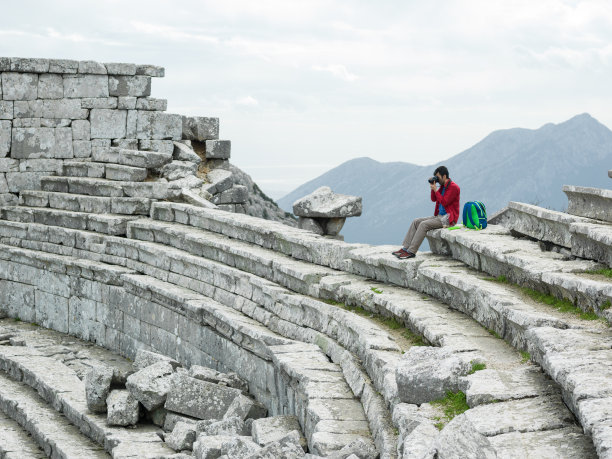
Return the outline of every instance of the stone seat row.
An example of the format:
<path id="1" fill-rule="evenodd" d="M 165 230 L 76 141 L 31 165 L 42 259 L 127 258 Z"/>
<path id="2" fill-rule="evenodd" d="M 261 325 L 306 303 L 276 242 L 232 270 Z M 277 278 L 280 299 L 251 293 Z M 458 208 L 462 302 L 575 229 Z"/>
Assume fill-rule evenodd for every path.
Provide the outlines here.
<path id="1" fill-rule="evenodd" d="M 230 366 L 249 382 L 253 391 L 269 404 L 273 413 L 282 409 L 295 410 L 308 435 L 311 451 L 325 454 L 342 447 L 356 437 L 363 436 L 363 423 L 367 424 L 363 408 L 345 383 L 339 365 L 331 364 L 318 347 L 285 339 L 267 330 L 238 312 L 196 292 L 141 275 L 129 274 L 130 270 L 123 268 L 119 271 L 104 263 L 79 261 L 72 257 L 48 254 L 4 246 L 4 282 L 24 282 L 24 276 L 16 265 L 20 264 L 39 272 L 34 279 L 36 289 L 57 289 L 50 284 L 51 276 L 69 272 L 76 277 L 71 285 L 80 285 L 75 267 L 88 265 L 101 282 L 105 271 L 111 268 L 110 284 L 124 284 L 122 289 L 114 288 L 122 299 L 121 303 L 106 299 L 117 308 L 131 311 L 132 317 L 124 311 L 108 311 L 114 316 L 123 313 L 121 322 L 100 318 L 104 323 L 105 333 L 100 343 L 130 357 L 140 346 L 150 347 L 181 360 L 197 359 L 200 346 L 215 356 L 222 365 Z M 78 293 L 79 297 L 68 315 L 82 323 L 73 323 L 66 331 L 90 340 L 89 332 L 97 336 L 101 323 L 96 324 L 85 306 L 92 296 L 102 299 L 89 283 L 88 291 L 70 292 L 71 298 Z M 30 317 L 25 320 L 42 321 L 44 326 L 59 329 L 58 320 L 66 320 L 64 311 L 55 309 L 59 300 L 49 300 L 57 296 L 49 293 L 41 293 L 40 300 L 35 303 L 37 317 Z M 142 308 L 143 324 L 145 315 L 159 327 L 175 330 L 177 320 L 188 321 L 182 326 L 181 347 L 177 346 L 176 331 L 158 331 L 158 339 L 154 342 L 152 329 L 149 343 L 143 342 L 139 314 L 133 310 Z M 346 431 L 352 424 L 334 421 L 359 421 L 362 426 L 359 435 Z M 218 345 L 199 337 L 208 327 L 217 337 Z M 25 310 L 13 302 L 13 308 L 23 315 Z"/>
<path id="2" fill-rule="evenodd" d="M 386 301 L 388 308 L 391 304 L 398 309 L 402 309 L 398 306 L 404 306 L 403 310 L 406 309 L 406 303 L 413 303 L 412 311 L 406 310 L 407 313 L 412 316 L 413 323 L 420 323 L 422 328 L 426 331 L 431 340 L 436 339 L 440 341 L 446 340 L 446 344 L 458 350 L 470 350 L 480 342 L 480 348 L 485 349 L 496 348 L 495 343 L 495 339 L 488 335 L 486 331 L 482 332 L 478 332 L 475 330 L 466 331 L 466 334 L 473 335 L 468 337 L 457 335 L 456 330 L 450 332 L 450 329 L 461 323 L 461 320 L 455 320 L 455 322 L 448 325 L 446 333 L 443 333 L 443 325 L 439 323 L 435 324 L 435 316 L 440 314 L 440 310 L 436 311 L 429 315 L 429 320 L 427 321 L 423 319 L 428 316 L 426 312 L 436 305 L 428 304 L 419 298 L 422 306 L 415 311 L 414 310 L 414 303 L 418 303 L 417 297 L 407 298 L 396 298 L 395 301 L 391 300 L 387 297 Z M 337 279 L 334 283 L 334 277 L 330 275 L 323 279 L 323 281 L 328 281 L 327 285 L 330 291 L 340 292 L 339 286 L 354 287 L 356 279 L 341 279 L 339 284 Z M 155 257 L 154 252 L 159 260 L 159 253 L 163 253 L 163 248 L 158 247 L 149 251 L 150 254 L 146 256 L 146 258 L 150 264 Z M 357 288 L 353 289 L 353 297 L 356 298 L 360 296 L 363 296 L 364 292 L 370 290 L 367 286 L 361 285 L 361 291 Z M 159 273 L 167 272 L 170 268 L 166 266 L 167 262 L 165 261 L 160 261 L 161 264 L 155 264 L 163 269 L 158 270 Z M 495 366 L 495 358 L 491 358 L 496 352 L 489 352 L 489 357 L 486 362 L 494 368 Z M 476 394 L 476 392 L 470 392 L 468 389 L 468 393 L 473 400 L 481 400 L 481 402 L 487 398 L 479 398 Z M 387 372 L 374 369 L 370 374 L 374 374 L 382 375 L 389 374 L 388 369 Z M 389 387 L 389 379 L 382 376 L 380 383 Z M 500 394 L 505 391 L 503 390 L 493 395 L 489 394 L 489 399 L 492 397 L 498 397 L 503 398 L 504 394 Z M 170 255 L 170 259 L 182 259 L 175 253 Z M 512 392 L 509 387 L 504 387 L 509 393 L 504 395 L 512 397 Z M 158 228 L 153 232 L 156 234 L 162 233 L 163 229 Z M 178 233 L 174 232 L 173 234 L 173 240 L 180 240 L 181 238 L 176 237 Z M 497 360 L 499 360 L 499 355 L 505 352 L 497 350 Z M 370 295 L 379 298 L 379 295 L 375 294 L 370 291 Z M 508 359 L 507 357 L 501 361 L 507 365 Z M 379 360 L 382 356 L 382 354 L 379 352 L 377 356 Z M 507 379 L 507 376 L 503 376 L 499 375 L 502 379 Z M 400 305 L 402 300 L 405 300 L 404 305 Z M 347 291 L 345 288 L 343 294 L 347 295 Z M 317 310 L 321 311 L 321 306 L 319 305 Z M 230 302 L 235 304 L 235 299 Z M 179 227 L 183 225 L 173 225 Z M 393 376 L 393 372 L 391 372 L 391 377 Z M 174 278 L 176 283 L 176 275 Z M 288 307 L 286 303 L 284 307 Z M 295 322 L 294 318 L 291 322 Z M 466 325 L 463 325 L 464 330 Z M 206 240 L 208 237 L 202 239 Z M 437 331 L 438 336 L 435 335 Z"/>

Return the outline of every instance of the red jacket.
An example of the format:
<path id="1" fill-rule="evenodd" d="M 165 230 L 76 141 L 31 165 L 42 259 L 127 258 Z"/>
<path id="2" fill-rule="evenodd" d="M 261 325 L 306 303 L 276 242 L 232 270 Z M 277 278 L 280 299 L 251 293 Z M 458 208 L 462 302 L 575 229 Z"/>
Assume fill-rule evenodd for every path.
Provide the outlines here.
<path id="1" fill-rule="evenodd" d="M 454 182 L 449 179 L 445 187 L 446 190 L 443 196 L 440 191 L 442 188 L 436 191 L 431 190 L 431 200 L 436 203 L 434 215 L 436 217 L 439 213 L 439 208 L 440 204 L 444 207 L 449 216 L 449 222 L 451 226 L 455 225 L 457 223 L 459 215 L 460 195 L 460 187 Z"/>

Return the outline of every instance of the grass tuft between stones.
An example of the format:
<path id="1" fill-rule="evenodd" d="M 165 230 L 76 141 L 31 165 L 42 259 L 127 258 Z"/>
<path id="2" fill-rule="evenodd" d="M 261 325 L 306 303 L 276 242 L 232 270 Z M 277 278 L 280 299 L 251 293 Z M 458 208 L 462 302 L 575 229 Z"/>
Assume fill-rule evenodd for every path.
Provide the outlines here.
<path id="1" fill-rule="evenodd" d="M 529 352 L 525 351 L 519 351 L 521 356 L 521 362 L 524 363 L 529 362 L 527 361 L 531 360 L 531 356 Z"/>
<path id="2" fill-rule="evenodd" d="M 434 425 L 440 430 L 455 417 L 463 413 L 469 409 L 466 401 L 466 397 L 465 393 L 461 391 L 455 392 L 448 391 L 444 398 L 432 401 L 430 405 L 437 406 L 443 409 L 444 414 L 444 418 L 435 418 L 440 421 Z"/>
<path id="3" fill-rule="evenodd" d="M 384 291 L 375 287 L 371 287 L 371 291 L 372 291 L 377 294 L 382 294 L 383 292 Z"/>
<path id="4" fill-rule="evenodd" d="M 468 375 L 474 374 L 475 372 L 480 371 L 486 369 L 486 364 L 482 363 L 471 362 L 472 364 L 471 370 L 468 373 Z"/>
<path id="5" fill-rule="evenodd" d="M 560 299 L 548 294 L 543 293 L 527 287 L 519 287 L 521 291 L 535 301 L 552 307 L 563 313 L 571 313 L 578 316 L 584 320 L 604 320 L 592 311 L 585 311 L 574 305 L 571 301 L 564 299 Z M 502 275 L 497 277 L 491 277 L 483 278 L 486 280 L 504 284 L 514 285 L 509 281 L 507 277 Z"/>
<path id="6" fill-rule="evenodd" d="M 612 268 L 601 268 L 603 269 L 591 270 L 585 272 L 588 274 L 600 275 L 608 278 L 612 278 Z"/>

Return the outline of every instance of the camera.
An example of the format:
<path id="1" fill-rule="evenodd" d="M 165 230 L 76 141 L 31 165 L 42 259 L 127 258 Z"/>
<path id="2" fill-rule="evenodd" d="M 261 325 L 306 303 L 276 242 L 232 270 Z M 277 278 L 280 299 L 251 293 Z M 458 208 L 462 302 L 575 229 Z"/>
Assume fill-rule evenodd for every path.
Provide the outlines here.
<path id="1" fill-rule="evenodd" d="M 440 182 L 437 176 L 434 176 L 430 178 L 429 177 L 428 181 L 430 184 L 439 183 L 440 183 Z"/>

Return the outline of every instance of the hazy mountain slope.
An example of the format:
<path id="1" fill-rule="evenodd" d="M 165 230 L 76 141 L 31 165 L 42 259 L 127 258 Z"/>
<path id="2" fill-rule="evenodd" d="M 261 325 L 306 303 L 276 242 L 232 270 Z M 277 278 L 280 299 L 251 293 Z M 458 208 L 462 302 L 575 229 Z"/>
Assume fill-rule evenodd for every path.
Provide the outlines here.
<path id="1" fill-rule="evenodd" d="M 451 177 L 461 186 L 461 205 L 470 200 L 480 200 L 486 203 L 489 215 L 503 207 L 511 200 L 527 202 L 559 210 L 566 208 L 567 200 L 560 187 L 565 184 L 601 187 L 611 187 L 607 172 L 612 166 L 612 131 L 586 113 L 556 125 L 548 124 L 536 130 L 516 128 L 494 132 L 472 147 L 441 163 L 448 167 Z M 361 217 L 348 219 L 342 233 L 347 241 L 381 244 L 399 244 L 413 218 L 433 214 L 433 205 L 429 199 L 429 188 L 426 180 L 438 164 L 424 167 L 406 163 L 380 163 L 369 158 L 359 158 L 347 162 L 298 188 L 278 201 L 281 208 L 291 211 L 293 201 L 326 184 L 336 192 L 363 196 L 364 211 Z"/>

